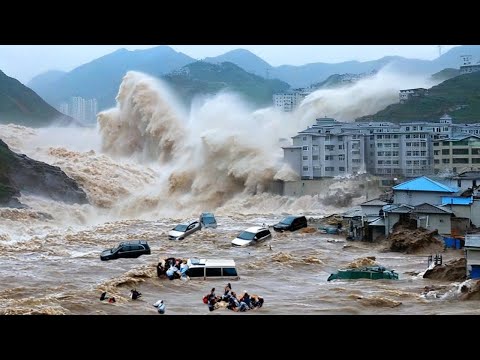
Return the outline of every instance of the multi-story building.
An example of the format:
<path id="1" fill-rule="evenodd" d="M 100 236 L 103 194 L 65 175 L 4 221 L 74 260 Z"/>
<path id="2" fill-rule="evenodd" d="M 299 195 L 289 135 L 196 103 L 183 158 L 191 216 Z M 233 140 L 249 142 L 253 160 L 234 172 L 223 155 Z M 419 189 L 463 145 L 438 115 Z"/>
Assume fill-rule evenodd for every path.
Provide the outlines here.
<path id="1" fill-rule="evenodd" d="M 342 123 L 330 118 L 316 119 L 316 124 L 298 133 L 298 135 L 292 138 L 293 142 L 293 146 L 283 147 L 284 151 L 285 159 L 294 170 L 300 170 L 300 176 L 304 179 L 311 179 L 356 173 L 365 168 L 364 141 L 364 135 L 342 130 Z"/>
<path id="2" fill-rule="evenodd" d="M 86 100 L 85 116 L 85 120 L 88 122 L 95 122 L 98 111 L 98 105 L 97 101 L 94 97 L 93 99 Z"/>
<path id="3" fill-rule="evenodd" d="M 414 89 L 410 89 L 400 90 L 399 93 L 400 103 L 404 103 L 409 99 L 413 97 L 417 97 L 428 96 L 429 92 L 428 89 L 422 88 L 416 88 Z"/>
<path id="4" fill-rule="evenodd" d="M 480 71 L 480 65 L 479 63 L 475 64 L 472 63 L 472 56 L 470 55 L 462 55 L 461 57 L 462 61 L 462 65 L 460 67 L 460 74 L 462 75 Z"/>
<path id="5" fill-rule="evenodd" d="M 480 137 L 475 135 L 468 135 L 454 138 L 444 139 L 441 141 L 433 141 L 433 156 L 435 173 L 447 171 L 452 171 L 455 173 L 459 173 L 468 170 L 480 169 Z"/>
<path id="6" fill-rule="evenodd" d="M 274 94 L 273 97 L 274 107 L 284 112 L 291 112 L 298 107 L 306 95 L 304 92 L 298 91 L 289 91 L 289 92 Z"/>
<path id="7" fill-rule="evenodd" d="M 95 122 L 98 111 L 98 104 L 96 98 L 86 100 L 82 97 L 71 97 L 69 104 L 65 102 L 59 105 L 58 108 L 59 111 L 76 119 L 82 122 Z"/>
<path id="8" fill-rule="evenodd" d="M 397 176 L 410 177 L 433 174 L 448 169 L 457 172 L 464 169 L 464 165 L 471 167 L 480 162 L 480 137 L 474 136 L 480 132 L 480 124 L 453 124 L 451 116 L 445 115 L 437 122 L 416 122 L 396 124 L 387 122 L 367 123 L 342 123 L 329 118 L 317 119 L 315 124 L 292 138 L 293 146 L 284 146 L 284 160 L 304 179 L 311 179 L 341 175 L 358 172 L 365 169 L 369 173 L 380 176 L 393 177 Z"/>

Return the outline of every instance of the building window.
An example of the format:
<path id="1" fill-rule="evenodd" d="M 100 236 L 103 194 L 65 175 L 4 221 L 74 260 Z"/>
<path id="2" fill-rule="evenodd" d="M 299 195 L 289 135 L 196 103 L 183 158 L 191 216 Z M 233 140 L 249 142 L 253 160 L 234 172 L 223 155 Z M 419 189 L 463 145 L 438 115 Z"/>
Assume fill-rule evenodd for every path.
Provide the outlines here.
<path id="1" fill-rule="evenodd" d="M 442 155 L 449 155 L 450 154 L 450 150 L 448 149 L 442 149 Z"/>
<path id="2" fill-rule="evenodd" d="M 302 150 L 303 148 L 303 151 L 308 151 L 309 149 L 309 147 L 307 146 L 303 146 Z"/>
<path id="3" fill-rule="evenodd" d="M 312 160 L 315 160 L 313 161 L 318 160 L 318 155 L 313 155 L 312 158 Z"/>
<path id="4" fill-rule="evenodd" d="M 326 151 L 333 151 L 334 149 L 334 145 L 326 145 L 325 148 Z"/>
<path id="5" fill-rule="evenodd" d="M 343 155 L 339 155 L 338 161 L 339 160 L 340 161 L 344 161 L 345 160 L 345 156 Z"/>
<path id="6" fill-rule="evenodd" d="M 307 139 L 307 137 L 305 135 L 303 138 L 303 141 L 306 141 Z"/>
<path id="7" fill-rule="evenodd" d="M 392 147 L 397 148 L 399 148 L 399 144 L 398 143 L 394 143 L 393 142 Z"/>
<path id="8" fill-rule="evenodd" d="M 469 159 L 467 158 L 453 158 L 452 161 L 452 163 L 457 164 L 467 164 L 469 163 Z"/>
<path id="9" fill-rule="evenodd" d="M 338 145 L 339 150 L 343 150 L 344 149 L 344 145 Z"/>
<path id="10" fill-rule="evenodd" d="M 434 146 L 439 146 L 439 143 L 438 142 L 434 142 L 433 145 Z"/>
<path id="11" fill-rule="evenodd" d="M 339 167 L 339 171 L 344 172 L 345 171 L 345 167 Z M 479 160 L 480 160 L 480 159 L 479 158 Z"/>
<path id="12" fill-rule="evenodd" d="M 319 146 L 317 145 L 312 145 L 312 151 L 314 152 L 318 152 L 319 148 Z"/>
<path id="13" fill-rule="evenodd" d="M 334 171 L 334 167 L 325 167 L 325 171 Z"/>
<path id="14" fill-rule="evenodd" d="M 469 153 L 468 148 L 466 149 L 452 149 L 452 154 L 455 155 L 468 155 Z"/>
<path id="15" fill-rule="evenodd" d="M 434 164 L 439 164 L 440 163 L 439 159 L 435 159 L 434 162 Z"/>
<path id="16" fill-rule="evenodd" d="M 472 159 L 472 163 L 480 163 L 480 158 L 472 158 L 471 161 Z"/>
<path id="17" fill-rule="evenodd" d="M 472 148 L 471 150 L 471 154 L 474 155 L 480 155 L 480 148 Z"/>
<path id="18" fill-rule="evenodd" d="M 434 150 L 434 155 L 439 155 L 439 150 Z"/>
<path id="19" fill-rule="evenodd" d="M 303 156 L 303 160 L 308 160 L 308 156 Z"/>
<path id="20" fill-rule="evenodd" d="M 352 163 L 359 163 L 362 161 L 359 159 L 352 159 Z"/>
<path id="21" fill-rule="evenodd" d="M 309 169 L 309 167 L 307 166 L 303 166 L 303 171 L 308 171 Z"/>
<path id="22" fill-rule="evenodd" d="M 442 163 L 445 164 L 449 164 L 450 163 L 450 159 L 442 159 Z"/>
<path id="23" fill-rule="evenodd" d="M 317 172 L 321 170 L 321 167 L 319 166 L 313 166 L 313 171 L 315 172 L 316 171 Z"/>
<path id="24" fill-rule="evenodd" d="M 325 161 L 326 160 L 328 161 L 333 160 L 333 155 L 326 155 L 325 157 Z"/>

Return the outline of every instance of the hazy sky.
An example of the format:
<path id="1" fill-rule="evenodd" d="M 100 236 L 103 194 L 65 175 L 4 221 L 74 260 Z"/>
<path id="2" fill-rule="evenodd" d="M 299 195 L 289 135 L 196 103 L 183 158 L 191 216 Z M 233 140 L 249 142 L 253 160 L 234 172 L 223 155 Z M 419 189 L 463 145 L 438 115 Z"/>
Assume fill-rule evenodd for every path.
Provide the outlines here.
<path id="1" fill-rule="evenodd" d="M 293 65 L 301 65 L 314 62 L 323 62 L 332 63 L 353 60 L 365 61 L 377 59 L 389 55 L 396 55 L 409 58 L 432 59 L 437 58 L 439 53 L 437 45 L 169 45 L 174 49 L 197 59 L 219 55 L 231 50 L 244 47 L 259 56 L 272 65 L 277 66 L 286 64 Z M 80 65 L 88 62 L 121 48 L 125 48 L 129 50 L 150 48 L 157 45 L 0 45 L 0 70 L 26 84 L 32 77 L 48 70 L 58 70 L 69 71 Z M 443 45 L 442 51 L 446 51 L 456 45 Z"/>

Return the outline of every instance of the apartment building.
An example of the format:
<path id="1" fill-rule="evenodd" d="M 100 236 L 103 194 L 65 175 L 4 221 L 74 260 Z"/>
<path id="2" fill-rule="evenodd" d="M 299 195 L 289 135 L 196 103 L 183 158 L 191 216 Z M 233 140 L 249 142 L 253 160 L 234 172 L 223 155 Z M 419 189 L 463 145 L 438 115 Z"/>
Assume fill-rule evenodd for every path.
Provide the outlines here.
<path id="1" fill-rule="evenodd" d="M 445 139 L 433 142 L 433 151 L 434 167 L 435 173 L 439 173 L 448 171 L 452 171 L 455 173 L 459 173 L 467 170 L 480 169 L 480 137 L 475 135 L 467 135 L 467 136 Z"/>
<path id="2" fill-rule="evenodd" d="M 478 134 L 480 125 L 453 124 L 451 116 L 445 115 L 437 122 L 413 122 L 397 124 L 388 122 L 366 123 L 342 123 L 330 118 L 317 119 L 315 124 L 300 132 L 292 139 L 293 145 L 283 147 L 285 161 L 304 179 L 311 179 L 348 174 L 365 170 L 369 173 L 376 175 L 390 177 L 400 176 L 407 177 L 414 177 L 434 174 L 450 165 L 450 169 L 456 171 L 460 170 L 457 164 L 469 165 L 476 164 L 477 156 L 475 141 L 469 139 L 468 152 L 461 148 L 463 142 L 453 145 L 456 141 L 461 141 L 470 134 Z M 460 158 L 466 155 L 471 156 L 466 160 Z M 448 145 L 451 149 L 446 153 Z"/>

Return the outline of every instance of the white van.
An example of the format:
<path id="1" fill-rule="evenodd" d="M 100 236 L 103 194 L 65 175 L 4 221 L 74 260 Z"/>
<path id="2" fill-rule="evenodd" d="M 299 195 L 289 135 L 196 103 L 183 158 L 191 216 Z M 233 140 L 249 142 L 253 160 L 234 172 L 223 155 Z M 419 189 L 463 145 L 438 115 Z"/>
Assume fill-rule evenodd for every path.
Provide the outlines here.
<path id="1" fill-rule="evenodd" d="M 192 258 L 187 260 L 187 264 L 189 268 L 187 271 L 187 274 L 191 279 L 196 278 L 210 279 L 215 278 L 225 278 L 235 280 L 239 279 L 237 271 L 234 260 L 230 259 L 196 259 Z"/>

